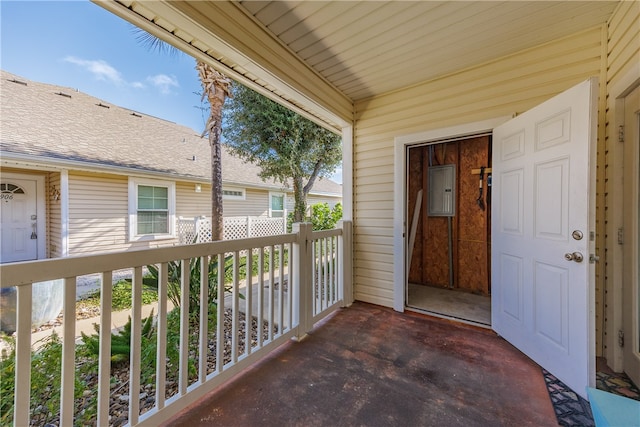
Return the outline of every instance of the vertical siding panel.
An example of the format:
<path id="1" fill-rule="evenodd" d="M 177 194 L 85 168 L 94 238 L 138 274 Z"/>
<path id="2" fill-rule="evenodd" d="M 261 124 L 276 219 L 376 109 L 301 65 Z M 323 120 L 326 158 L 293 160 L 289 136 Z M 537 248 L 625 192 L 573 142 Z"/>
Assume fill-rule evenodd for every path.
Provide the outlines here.
<path id="1" fill-rule="evenodd" d="M 601 73 L 601 28 L 597 27 L 463 71 L 392 93 L 358 102 L 356 106 L 356 124 L 354 130 L 354 243 L 357 253 L 354 266 L 356 299 L 387 306 L 393 306 L 393 238 L 389 237 L 393 230 L 393 209 L 388 209 L 393 203 L 394 137 L 409 134 L 488 119 L 524 111 L 590 77 Z M 380 207 L 372 213 L 373 200 Z"/>

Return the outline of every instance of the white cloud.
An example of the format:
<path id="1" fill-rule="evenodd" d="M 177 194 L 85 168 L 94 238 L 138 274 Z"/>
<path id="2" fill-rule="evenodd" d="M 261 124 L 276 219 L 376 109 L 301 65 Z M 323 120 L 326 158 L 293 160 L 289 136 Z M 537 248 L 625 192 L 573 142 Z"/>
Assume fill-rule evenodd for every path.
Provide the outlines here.
<path id="1" fill-rule="evenodd" d="M 137 82 L 132 82 L 130 85 L 134 88 L 138 89 L 142 89 L 146 87 L 142 82 L 139 82 L 135 81 Z"/>
<path id="2" fill-rule="evenodd" d="M 72 56 L 66 56 L 64 61 L 77 65 L 92 73 L 96 79 L 111 82 L 119 85 L 125 83 L 120 72 L 103 60 L 88 60 L 79 58 Z"/>
<path id="3" fill-rule="evenodd" d="M 180 86 L 175 76 L 170 76 L 163 74 L 157 74 L 159 75 L 151 76 L 147 77 L 147 81 L 159 89 L 162 94 L 167 94 L 171 93 L 171 89 L 175 87 L 176 88 Z"/>

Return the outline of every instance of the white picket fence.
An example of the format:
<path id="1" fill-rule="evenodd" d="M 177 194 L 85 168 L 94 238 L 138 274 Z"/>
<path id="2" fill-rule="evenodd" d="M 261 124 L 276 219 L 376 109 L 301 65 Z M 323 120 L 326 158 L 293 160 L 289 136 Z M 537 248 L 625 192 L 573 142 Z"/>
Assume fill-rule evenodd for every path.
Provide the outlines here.
<path id="1" fill-rule="evenodd" d="M 263 237 L 277 235 L 286 233 L 286 218 L 276 218 L 241 216 L 236 217 L 224 217 L 224 240 L 234 240 L 255 237 Z M 186 244 L 207 242 L 211 240 L 211 219 L 200 215 L 200 217 L 190 218 L 179 217 L 177 221 L 177 227 L 180 244 Z"/>

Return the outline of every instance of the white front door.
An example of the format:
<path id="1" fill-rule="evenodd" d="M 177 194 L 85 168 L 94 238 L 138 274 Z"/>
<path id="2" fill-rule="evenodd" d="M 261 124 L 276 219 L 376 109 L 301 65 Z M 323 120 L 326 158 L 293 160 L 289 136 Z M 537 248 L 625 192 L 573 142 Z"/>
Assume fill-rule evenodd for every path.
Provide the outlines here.
<path id="1" fill-rule="evenodd" d="M 625 234 L 623 247 L 624 255 L 623 304 L 623 329 L 624 333 L 623 364 L 624 370 L 636 384 L 640 384 L 640 87 L 638 87 L 625 97 L 624 114 L 624 229 Z"/>
<path id="2" fill-rule="evenodd" d="M 595 330 L 594 325 L 595 269 L 589 258 L 594 249 L 595 215 L 595 187 L 594 182 L 597 79 L 591 79 L 580 84 L 494 129 L 493 137 L 492 272 L 492 326 L 495 331 L 582 396 L 586 396 L 586 386 L 595 386 Z"/>
<path id="3" fill-rule="evenodd" d="M 37 179 L 12 179 L 3 177 L 0 187 L 0 223 L 1 245 L 0 262 L 5 263 L 38 259 L 38 240 L 37 183 Z"/>

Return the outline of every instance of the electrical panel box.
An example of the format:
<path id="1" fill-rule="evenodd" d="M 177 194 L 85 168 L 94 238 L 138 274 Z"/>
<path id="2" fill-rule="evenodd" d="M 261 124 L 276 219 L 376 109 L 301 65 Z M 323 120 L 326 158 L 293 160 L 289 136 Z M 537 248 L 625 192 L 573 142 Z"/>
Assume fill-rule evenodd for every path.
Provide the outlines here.
<path id="1" fill-rule="evenodd" d="M 428 216 L 438 216 L 451 217 L 455 216 L 455 179 L 456 175 L 455 164 L 450 165 L 434 166 L 428 168 Z"/>

